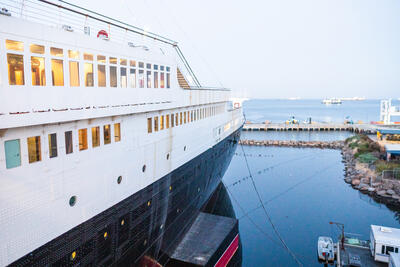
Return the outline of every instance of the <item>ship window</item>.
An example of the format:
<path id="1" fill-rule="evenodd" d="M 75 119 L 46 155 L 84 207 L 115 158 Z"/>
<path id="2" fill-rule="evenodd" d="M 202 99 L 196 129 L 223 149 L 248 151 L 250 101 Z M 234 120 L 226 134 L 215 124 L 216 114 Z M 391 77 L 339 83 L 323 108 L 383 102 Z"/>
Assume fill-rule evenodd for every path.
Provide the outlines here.
<path id="1" fill-rule="evenodd" d="M 97 55 L 97 59 L 98 63 L 106 63 L 106 57 L 101 55 Z"/>
<path id="2" fill-rule="evenodd" d="M 195 111 L 194 109 L 193 114 L 194 121 L 197 120 L 196 113 L 196 109 Z"/>
<path id="3" fill-rule="evenodd" d="M 114 134 L 115 142 L 119 142 L 121 139 L 120 123 L 116 123 L 115 125 L 114 123 Z"/>
<path id="4" fill-rule="evenodd" d="M 138 78 L 139 82 L 139 86 L 140 88 L 144 88 L 144 72 L 143 70 L 139 70 L 139 76 Z"/>
<path id="5" fill-rule="evenodd" d="M 126 66 L 127 64 L 127 60 L 126 59 L 122 59 L 121 57 L 120 61 L 120 65 L 122 65 Z"/>
<path id="6" fill-rule="evenodd" d="M 117 67 L 114 66 L 110 66 L 110 86 L 113 87 L 117 87 Z"/>
<path id="7" fill-rule="evenodd" d="M 155 71 L 154 74 L 154 88 L 158 88 L 158 72 Z"/>
<path id="8" fill-rule="evenodd" d="M 79 73 L 79 62 L 74 61 L 70 61 L 69 63 L 70 81 L 70 86 L 72 87 L 76 87 L 80 86 Z"/>
<path id="9" fill-rule="evenodd" d="M 40 54 L 44 54 L 45 51 L 45 47 L 41 45 L 31 44 L 30 47 L 30 52 L 33 53 Z"/>
<path id="10" fill-rule="evenodd" d="M 180 123 L 178 124 L 182 125 L 183 117 L 182 112 L 180 112 Z"/>
<path id="11" fill-rule="evenodd" d="M 174 114 L 171 114 L 171 127 L 174 127 Z"/>
<path id="12" fill-rule="evenodd" d="M 27 138 L 28 150 L 29 163 L 33 163 L 36 162 L 41 161 L 41 147 L 40 136 L 34 136 L 36 137 L 31 137 Z"/>
<path id="13" fill-rule="evenodd" d="M 104 133 L 104 144 L 110 144 L 111 142 L 111 129 L 110 125 L 104 125 L 103 129 Z"/>
<path id="14" fill-rule="evenodd" d="M 160 70 L 163 71 L 164 71 L 164 66 L 160 66 Z"/>
<path id="15" fill-rule="evenodd" d="M 170 88 L 170 73 L 165 74 L 167 75 L 167 88 Z"/>
<path id="16" fill-rule="evenodd" d="M 121 67 L 120 70 L 120 78 L 121 86 L 122 88 L 126 88 L 127 86 L 127 74 L 126 69 L 125 67 Z"/>
<path id="17" fill-rule="evenodd" d="M 136 70 L 134 69 L 130 69 L 129 80 L 129 85 L 131 88 L 135 88 L 136 86 Z"/>
<path id="18" fill-rule="evenodd" d="M 190 115 L 190 111 L 187 111 L 188 123 L 192 122 L 191 121 Z"/>
<path id="19" fill-rule="evenodd" d="M 144 63 L 143 62 L 139 62 L 139 68 L 144 68 Z"/>
<path id="20" fill-rule="evenodd" d="M 20 142 L 19 138 L 14 140 L 9 140 L 4 142 L 5 153 L 6 159 L 6 168 L 8 169 L 20 166 L 21 165 L 20 146 Z"/>
<path id="21" fill-rule="evenodd" d="M 147 72 L 146 76 L 147 80 L 147 88 L 151 88 L 151 71 L 147 71 L 146 74 Z"/>
<path id="22" fill-rule="evenodd" d="M 136 67 L 136 61 L 134 60 L 130 60 L 130 66 L 132 67 Z"/>
<path id="23" fill-rule="evenodd" d="M 105 65 L 98 65 L 98 86 L 101 87 L 106 87 L 106 80 Z"/>
<path id="24" fill-rule="evenodd" d="M 158 65 L 153 65 L 154 70 L 158 70 Z"/>
<path id="25" fill-rule="evenodd" d="M 84 82 L 86 87 L 93 87 L 94 85 L 94 81 L 93 64 L 91 63 L 86 63 L 85 61 L 84 66 Z"/>
<path id="26" fill-rule="evenodd" d="M 155 132 L 158 131 L 158 117 L 156 117 L 158 116 L 154 117 L 154 130 Z"/>
<path id="27" fill-rule="evenodd" d="M 190 111 L 190 119 L 192 122 L 194 118 L 193 117 L 193 111 Z"/>
<path id="28" fill-rule="evenodd" d="M 179 120 L 178 122 L 179 113 L 176 113 L 175 118 L 175 125 L 178 126 L 179 126 Z"/>
<path id="29" fill-rule="evenodd" d="M 111 57 L 109 59 L 109 63 L 112 64 L 117 64 L 117 58 Z"/>
<path id="30" fill-rule="evenodd" d="M 390 246 L 386 246 L 386 254 L 389 255 L 389 252 L 394 252 L 394 247 Z"/>
<path id="31" fill-rule="evenodd" d="M 385 247 L 383 244 L 381 247 L 381 254 L 385 254 Z"/>
<path id="32" fill-rule="evenodd" d="M 84 60 L 93 61 L 93 54 L 84 53 Z"/>
<path id="33" fill-rule="evenodd" d="M 23 55 L 11 54 L 8 53 L 7 56 L 8 70 L 9 84 L 12 85 L 24 85 L 24 66 Z"/>
<path id="34" fill-rule="evenodd" d="M 151 69 L 151 64 L 149 63 L 147 63 L 146 66 L 147 69 Z"/>
<path id="35" fill-rule="evenodd" d="M 164 116 L 162 116 L 164 115 L 160 116 L 160 130 L 163 130 L 164 128 Z"/>
<path id="36" fill-rule="evenodd" d="M 56 59 L 52 59 L 51 62 L 52 72 L 52 76 L 53 86 L 64 86 L 64 82 L 63 67 L 63 60 Z"/>
<path id="37" fill-rule="evenodd" d="M 164 88 L 165 86 L 165 78 L 164 77 L 165 75 L 162 71 L 160 74 L 160 88 Z"/>
<path id="38" fill-rule="evenodd" d="M 170 123 L 170 119 L 169 115 L 170 114 L 166 115 L 166 128 L 169 128 Z"/>
<path id="39" fill-rule="evenodd" d="M 78 59 L 79 61 L 79 51 L 69 50 L 68 51 L 68 57 L 71 59 Z"/>
<path id="40" fill-rule="evenodd" d="M 63 57 L 63 49 L 51 47 L 50 50 L 50 52 L 52 56 Z"/>
<path id="41" fill-rule="evenodd" d="M 48 134 L 49 152 L 49 157 L 52 158 L 57 157 L 58 153 L 57 148 L 57 138 L 56 133 L 52 133 L 54 134 Z"/>
<path id="42" fill-rule="evenodd" d="M 31 57 L 31 63 L 32 81 L 32 85 L 44 86 L 46 85 L 45 72 L 45 59 L 42 57 Z"/>
<path id="43" fill-rule="evenodd" d="M 398 253 L 398 248 L 396 246 L 395 251 L 395 253 Z"/>
<path id="44" fill-rule="evenodd" d="M 66 132 L 65 133 L 65 140 L 66 154 L 74 153 L 73 152 L 73 144 L 72 135 L 72 131 L 68 131 Z"/>
<path id="45" fill-rule="evenodd" d="M 87 129 L 80 129 L 78 130 L 79 142 L 79 149 L 80 151 L 85 150 L 88 148 L 87 133 Z"/>
<path id="46" fill-rule="evenodd" d="M 152 133 L 152 118 L 148 118 L 147 121 L 148 133 Z"/>
<path id="47" fill-rule="evenodd" d="M 6 40 L 6 48 L 7 50 L 24 51 L 24 46 L 23 42 L 10 40 Z"/>
<path id="48" fill-rule="evenodd" d="M 91 128 L 92 136 L 92 147 L 96 147 L 100 146 L 100 127 L 96 126 L 98 127 L 93 127 Z"/>
<path id="49" fill-rule="evenodd" d="M 186 112 L 182 113 L 184 114 L 184 122 L 186 125 L 187 120 L 186 116 Z"/>
<path id="50" fill-rule="evenodd" d="M 167 66 L 166 69 L 167 73 L 168 72 L 170 71 L 170 67 Z"/>

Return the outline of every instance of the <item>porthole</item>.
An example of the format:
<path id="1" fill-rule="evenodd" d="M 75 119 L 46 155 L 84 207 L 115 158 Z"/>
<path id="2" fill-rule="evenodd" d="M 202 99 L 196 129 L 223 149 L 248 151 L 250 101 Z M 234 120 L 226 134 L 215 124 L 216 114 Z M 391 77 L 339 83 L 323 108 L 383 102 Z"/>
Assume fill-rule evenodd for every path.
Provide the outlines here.
<path id="1" fill-rule="evenodd" d="M 166 157 L 167 160 L 169 160 L 170 154 L 168 153 Z"/>
<path id="2" fill-rule="evenodd" d="M 73 251 L 70 256 L 70 260 L 72 261 L 75 260 L 75 259 L 77 255 L 76 251 Z"/>
<path id="3" fill-rule="evenodd" d="M 77 196 L 76 198 L 76 196 L 72 196 L 69 201 L 69 204 L 71 207 L 75 205 L 76 203 Z"/>
<path id="4" fill-rule="evenodd" d="M 172 190 L 172 186 L 169 186 L 169 190 L 171 191 Z"/>
<path id="5" fill-rule="evenodd" d="M 184 146 L 184 151 L 186 151 L 186 146 Z"/>
<path id="6" fill-rule="evenodd" d="M 108 232 L 105 232 L 103 235 L 104 239 L 107 239 L 108 237 Z"/>
<path id="7" fill-rule="evenodd" d="M 142 172 L 145 172 L 146 168 L 146 165 L 143 165 L 142 170 Z"/>
<path id="8" fill-rule="evenodd" d="M 147 203 L 147 206 L 150 206 L 151 204 L 151 202 L 149 200 Z"/>
<path id="9" fill-rule="evenodd" d="M 122 176 L 119 176 L 117 179 L 117 183 L 120 184 L 122 181 Z"/>
<path id="10" fill-rule="evenodd" d="M 123 219 L 121 222 L 121 226 L 124 226 L 125 222 Z"/>

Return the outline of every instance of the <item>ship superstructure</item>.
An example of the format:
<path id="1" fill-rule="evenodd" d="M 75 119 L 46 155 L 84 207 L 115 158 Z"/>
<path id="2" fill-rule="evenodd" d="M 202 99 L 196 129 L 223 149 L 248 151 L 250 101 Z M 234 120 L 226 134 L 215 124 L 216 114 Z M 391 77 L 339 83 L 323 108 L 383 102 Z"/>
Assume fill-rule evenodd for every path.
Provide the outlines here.
<path id="1" fill-rule="evenodd" d="M 0 16 L 0 224 L 0 265 L 37 266 L 91 265 L 96 266 L 115 264 L 137 265 L 144 261 L 163 262 L 218 185 L 232 157 L 243 121 L 241 106 L 229 104 L 230 91 L 223 88 L 206 88 L 202 87 L 175 42 L 75 6 L 44 1 L 24 1 L 22 7 L 14 1 L 1 1 L 0 6 L 4 6 Z M 47 12 L 48 16 L 38 17 L 37 12 Z M 80 19 L 66 23 L 71 17 Z"/>

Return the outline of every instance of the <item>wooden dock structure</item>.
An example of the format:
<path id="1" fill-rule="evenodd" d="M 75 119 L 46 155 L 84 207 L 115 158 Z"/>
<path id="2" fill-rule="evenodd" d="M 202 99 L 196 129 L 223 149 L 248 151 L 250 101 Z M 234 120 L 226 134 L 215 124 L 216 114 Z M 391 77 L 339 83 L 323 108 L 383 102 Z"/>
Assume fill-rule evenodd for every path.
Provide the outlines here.
<path id="1" fill-rule="evenodd" d="M 354 124 L 332 123 L 314 123 L 310 124 L 302 123 L 297 124 L 275 123 L 253 123 L 245 122 L 243 129 L 245 131 L 348 131 L 356 133 L 375 134 L 377 130 L 376 126 L 371 124 Z"/>

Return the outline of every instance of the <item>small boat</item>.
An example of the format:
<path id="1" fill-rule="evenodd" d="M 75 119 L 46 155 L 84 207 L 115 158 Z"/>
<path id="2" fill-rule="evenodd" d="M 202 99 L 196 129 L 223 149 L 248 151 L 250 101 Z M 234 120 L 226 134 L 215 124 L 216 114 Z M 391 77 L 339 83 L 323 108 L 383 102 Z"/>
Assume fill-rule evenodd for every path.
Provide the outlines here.
<path id="1" fill-rule="evenodd" d="M 324 99 L 322 100 L 322 104 L 330 105 L 331 104 L 342 104 L 342 103 L 341 99 L 335 98 L 332 98 L 328 99 Z"/>
<path id="2" fill-rule="evenodd" d="M 333 262 L 334 260 L 334 251 L 333 242 L 332 238 L 323 236 L 320 236 L 318 239 L 318 257 L 319 261 L 328 262 Z"/>

